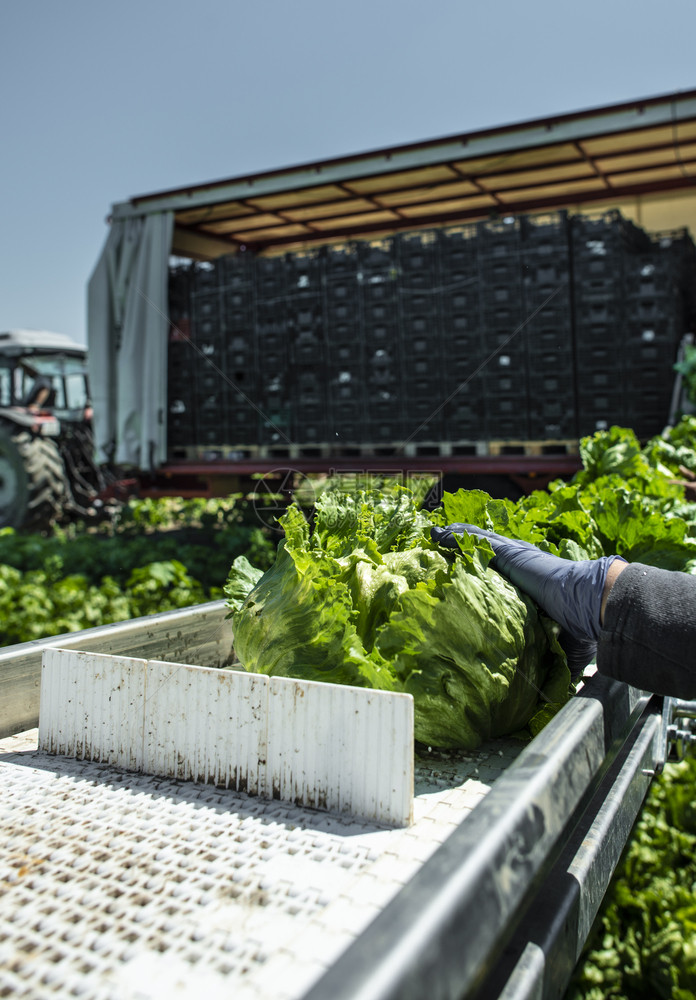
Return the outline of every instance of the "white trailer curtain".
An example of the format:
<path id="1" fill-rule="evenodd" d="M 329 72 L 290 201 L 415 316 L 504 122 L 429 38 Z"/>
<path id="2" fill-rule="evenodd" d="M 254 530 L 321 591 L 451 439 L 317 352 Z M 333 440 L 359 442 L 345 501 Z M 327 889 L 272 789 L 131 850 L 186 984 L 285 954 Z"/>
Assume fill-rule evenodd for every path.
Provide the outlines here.
<path id="1" fill-rule="evenodd" d="M 113 220 L 103 251 L 88 284 L 88 355 L 97 460 L 147 471 L 153 469 L 166 458 L 166 416 L 168 319 L 168 270 L 173 228 L 173 212 L 162 212 L 131 218 Z"/>

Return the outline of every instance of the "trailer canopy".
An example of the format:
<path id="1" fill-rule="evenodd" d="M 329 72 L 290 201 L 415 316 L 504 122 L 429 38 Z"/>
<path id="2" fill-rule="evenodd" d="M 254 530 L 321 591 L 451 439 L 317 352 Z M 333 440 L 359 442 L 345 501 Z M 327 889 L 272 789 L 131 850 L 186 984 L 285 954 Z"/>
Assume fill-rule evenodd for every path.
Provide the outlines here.
<path id="1" fill-rule="evenodd" d="M 350 239 L 375 237 L 405 230 L 564 207 L 577 211 L 614 208 L 649 230 L 689 227 L 696 231 L 696 92 L 691 90 L 287 168 L 134 197 L 112 207 L 111 232 L 89 286 L 88 338 L 98 444 L 102 457 L 109 453 L 120 462 L 150 469 L 164 457 L 165 435 L 166 274 L 169 254 L 203 260 L 241 251 L 266 254 Z M 143 361 L 125 367 L 124 352 Z M 127 386 L 119 385 L 118 373 L 128 370 Z"/>

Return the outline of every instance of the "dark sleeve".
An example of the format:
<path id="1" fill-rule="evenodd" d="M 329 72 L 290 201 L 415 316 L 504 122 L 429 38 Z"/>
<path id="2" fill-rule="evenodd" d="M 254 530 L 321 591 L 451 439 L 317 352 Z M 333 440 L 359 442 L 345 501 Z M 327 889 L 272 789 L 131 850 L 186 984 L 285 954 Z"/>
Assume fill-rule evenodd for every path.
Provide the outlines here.
<path id="1" fill-rule="evenodd" d="M 689 700 L 696 698 L 696 576 L 680 572 L 664 570 L 633 562 L 619 575 L 608 597 L 603 624 L 598 642 L 597 667 L 599 672 L 647 691 Z"/>

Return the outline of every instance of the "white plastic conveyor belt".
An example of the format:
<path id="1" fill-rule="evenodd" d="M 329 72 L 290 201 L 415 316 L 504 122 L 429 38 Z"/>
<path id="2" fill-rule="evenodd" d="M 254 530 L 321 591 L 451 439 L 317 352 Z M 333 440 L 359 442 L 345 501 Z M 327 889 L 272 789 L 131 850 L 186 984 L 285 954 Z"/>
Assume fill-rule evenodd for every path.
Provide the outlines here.
<path id="1" fill-rule="evenodd" d="M 301 997 L 483 798 L 522 747 L 505 741 L 470 755 L 439 755 L 417 762 L 413 825 L 389 830 L 374 824 L 250 796 L 233 790 L 127 772 L 107 765 L 38 753 L 36 730 L 0 743 L 0 996 L 43 998 L 76 996 L 104 1000 L 144 1000 L 151 997 L 227 997 L 278 1000 Z"/>

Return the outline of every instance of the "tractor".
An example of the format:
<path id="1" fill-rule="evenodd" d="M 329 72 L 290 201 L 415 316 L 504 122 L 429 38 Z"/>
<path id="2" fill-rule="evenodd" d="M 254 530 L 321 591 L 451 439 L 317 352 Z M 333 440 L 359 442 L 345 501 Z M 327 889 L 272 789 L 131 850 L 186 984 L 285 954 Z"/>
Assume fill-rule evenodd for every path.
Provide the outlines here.
<path id="1" fill-rule="evenodd" d="M 94 514 L 94 502 L 103 487 L 102 474 L 95 464 L 91 420 L 92 413 L 88 386 L 86 348 L 65 335 L 45 331 L 13 330 L 0 333 L 0 526 L 41 531 L 56 523 Z"/>

